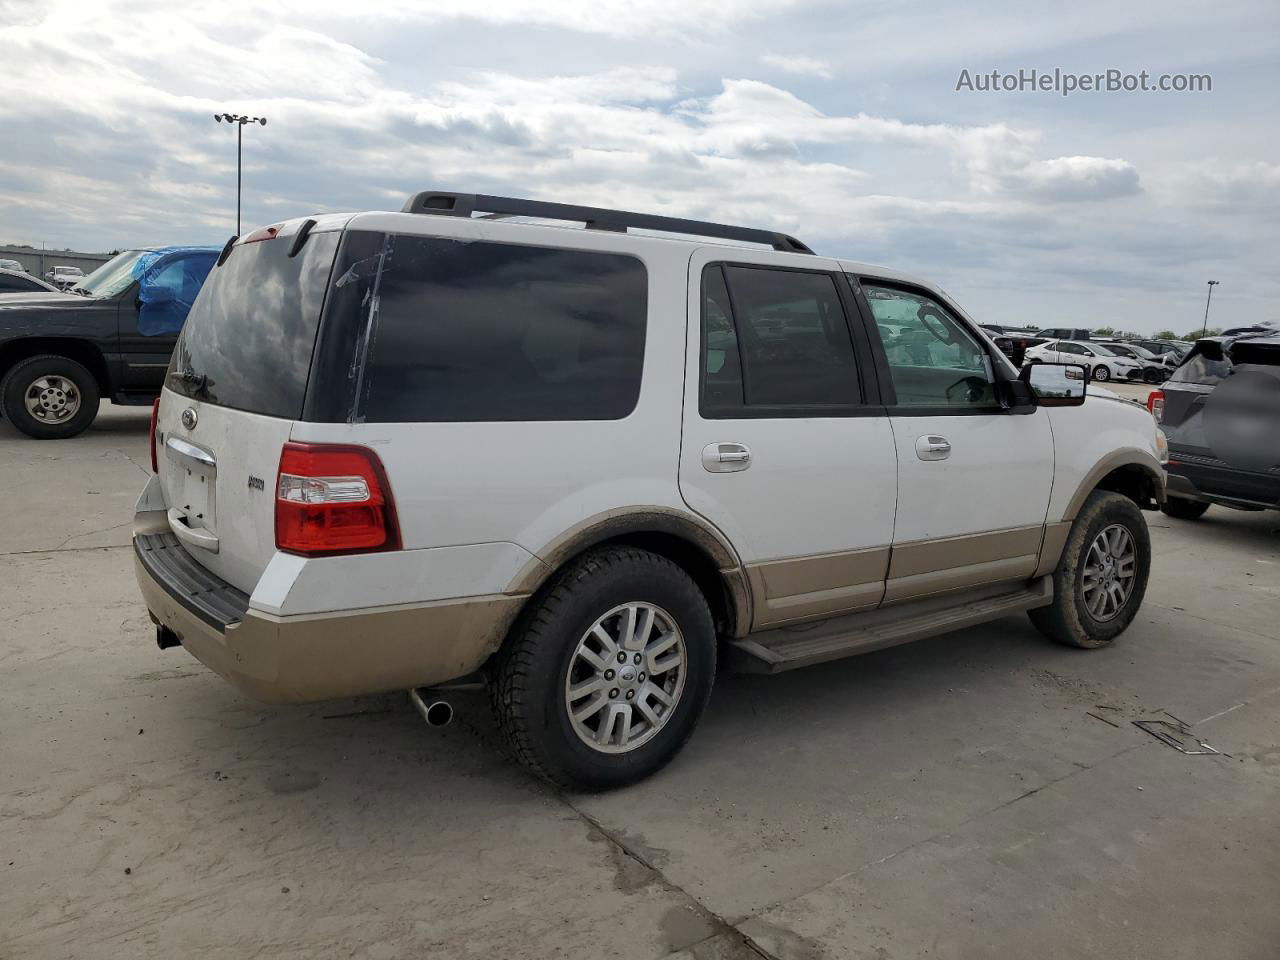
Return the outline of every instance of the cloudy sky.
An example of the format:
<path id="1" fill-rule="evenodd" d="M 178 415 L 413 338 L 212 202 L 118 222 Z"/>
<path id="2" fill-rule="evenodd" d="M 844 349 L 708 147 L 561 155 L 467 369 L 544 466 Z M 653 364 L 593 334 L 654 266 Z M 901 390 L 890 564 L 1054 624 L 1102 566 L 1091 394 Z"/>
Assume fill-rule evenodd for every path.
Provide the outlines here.
<path id="1" fill-rule="evenodd" d="M 268 116 L 269 125 L 246 129 L 244 220 L 254 225 L 319 211 L 399 208 L 409 192 L 429 188 L 511 194 L 782 228 L 822 253 L 884 263 L 929 276 L 985 322 L 1190 328 L 1201 321 L 1206 279 L 1217 279 L 1213 323 L 1280 318 L 1280 5 L 1273 0 L 1145 3 L 1091 0 L 1032 8 L 1024 3 L 823 2 L 742 0 L 342 0 L 244 2 L 0 0 L 0 241 L 90 249 L 190 241 L 222 242 L 234 229 L 235 133 L 212 116 L 226 110 Z M 1210 73 L 1212 93 L 957 92 L 960 74 L 1019 71 Z"/>

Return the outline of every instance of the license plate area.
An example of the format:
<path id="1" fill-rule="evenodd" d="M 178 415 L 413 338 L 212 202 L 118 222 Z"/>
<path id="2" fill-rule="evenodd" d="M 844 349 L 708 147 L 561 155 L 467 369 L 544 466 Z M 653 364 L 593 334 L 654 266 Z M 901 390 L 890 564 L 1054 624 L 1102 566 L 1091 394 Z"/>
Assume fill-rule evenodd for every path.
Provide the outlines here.
<path id="1" fill-rule="evenodd" d="M 214 533 L 216 526 L 216 486 L 217 470 L 216 459 L 207 451 L 179 438 L 168 437 L 165 444 L 166 453 L 171 463 L 172 490 L 170 506 L 177 508 L 187 526 L 194 529 L 204 529 Z"/>

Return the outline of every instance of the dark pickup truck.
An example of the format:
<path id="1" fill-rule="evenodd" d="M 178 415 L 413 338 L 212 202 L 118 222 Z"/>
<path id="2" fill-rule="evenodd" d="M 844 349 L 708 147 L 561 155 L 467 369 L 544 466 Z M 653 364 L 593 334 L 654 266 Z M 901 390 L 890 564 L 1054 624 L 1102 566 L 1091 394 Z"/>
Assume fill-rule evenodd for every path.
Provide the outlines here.
<path id="1" fill-rule="evenodd" d="M 191 305 L 219 254 L 219 247 L 186 246 L 124 251 L 65 292 L 0 294 L 0 413 L 24 433 L 41 440 L 73 437 L 86 429 L 96 417 L 102 397 L 121 404 L 147 405 L 159 394 L 172 349 Z"/>

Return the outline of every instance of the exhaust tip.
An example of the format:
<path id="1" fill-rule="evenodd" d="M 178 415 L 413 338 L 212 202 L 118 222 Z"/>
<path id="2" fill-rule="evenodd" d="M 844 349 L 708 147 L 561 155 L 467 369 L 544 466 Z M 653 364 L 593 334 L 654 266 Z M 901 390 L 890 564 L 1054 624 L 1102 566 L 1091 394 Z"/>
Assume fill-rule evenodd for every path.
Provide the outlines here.
<path id="1" fill-rule="evenodd" d="M 425 688 L 417 688 L 409 691 L 410 699 L 414 706 L 427 724 L 433 727 L 442 727 L 448 725 L 453 718 L 454 710 L 449 701 L 433 698 L 433 691 Z"/>
<path id="2" fill-rule="evenodd" d="M 452 721 L 454 710 L 450 703 L 446 701 L 436 701 L 427 705 L 425 716 L 426 721 L 430 726 L 439 727 L 445 726 Z"/>

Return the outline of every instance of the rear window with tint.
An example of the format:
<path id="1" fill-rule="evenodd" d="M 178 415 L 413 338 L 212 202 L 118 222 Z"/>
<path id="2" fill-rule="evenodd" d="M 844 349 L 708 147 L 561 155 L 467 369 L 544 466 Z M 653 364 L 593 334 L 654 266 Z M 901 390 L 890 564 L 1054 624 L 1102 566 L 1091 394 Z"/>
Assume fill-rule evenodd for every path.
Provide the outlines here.
<path id="1" fill-rule="evenodd" d="M 318 324 L 339 234 L 332 232 L 311 235 L 297 256 L 288 258 L 291 237 L 235 246 L 222 266 L 214 268 L 195 300 L 174 351 L 166 379 L 167 387 L 188 397 L 246 411 L 290 419 L 300 418 Z"/>
<path id="2" fill-rule="evenodd" d="M 1205 385 L 1215 385 L 1230 374 L 1232 369 L 1231 361 L 1227 359 L 1214 360 L 1202 354 L 1197 347 L 1191 354 L 1174 372 L 1170 378 L 1170 383 L 1189 383 Z"/>
<path id="3" fill-rule="evenodd" d="M 647 310 L 647 273 L 641 261 L 626 255 L 395 234 L 386 238 L 369 305 L 372 315 L 367 325 L 363 368 L 357 374 L 355 419 L 370 422 L 605 420 L 625 418 L 635 407 L 640 390 Z"/>

